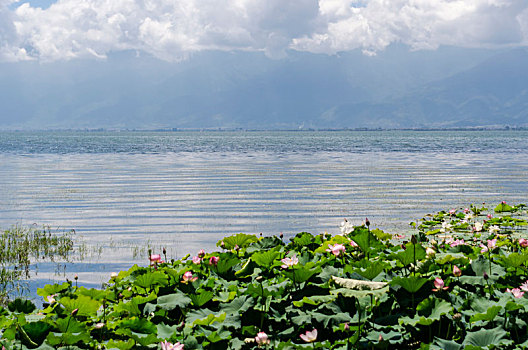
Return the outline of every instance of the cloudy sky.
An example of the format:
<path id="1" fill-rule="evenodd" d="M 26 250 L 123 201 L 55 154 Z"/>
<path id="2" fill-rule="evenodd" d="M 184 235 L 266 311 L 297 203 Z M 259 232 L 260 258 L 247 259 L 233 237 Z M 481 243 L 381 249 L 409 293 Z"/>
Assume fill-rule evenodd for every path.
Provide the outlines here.
<path id="1" fill-rule="evenodd" d="M 254 128 L 287 128 L 305 125 L 316 127 L 419 127 L 437 126 L 528 125 L 528 106 L 525 102 L 528 91 L 528 0 L 0 0 L 0 128 L 200 128 L 205 127 Z"/>
<path id="2" fill-rule="evenodd" d="M 402 43 L 412 50 L 435 49 L 442 45 L 477 48 L 500 48 L 528 45 L 528 2 L 524 0 L 293 0 L 101 0 L 34 0 L 26 1 L 0 0 L 0 60 L 4 62 L 34 60 L 43 62 L 81 58 L 105 59 L 112 51 L 135 50 L 140 54 L 145 53 L 166 61 L 180 61 L 197 52 L 211 50 L 264 52 L 269 58 L 282 58 L 291 50 L 332 55 L 341 52 L 359 49 L 366 55 L 374 55 L 393 43 Z"/>

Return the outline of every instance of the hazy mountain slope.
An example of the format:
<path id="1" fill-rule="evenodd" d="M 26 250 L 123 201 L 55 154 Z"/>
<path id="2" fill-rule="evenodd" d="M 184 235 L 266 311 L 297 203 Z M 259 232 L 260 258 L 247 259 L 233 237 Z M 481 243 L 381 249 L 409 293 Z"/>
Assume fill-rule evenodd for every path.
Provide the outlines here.
<path id="1" fill-rule="evenodd" d="M 371 127 L 379 126 L 384 127 L 464 127 L 481 126 L 528 125 L 528 50 L 516 49 L 491 57 L 473 68 L 450 77 L 428 84 L 409 92 L 406 96 L 389 100 L 384 103 L 343 104 L 334 109 L 334 120 L 343 125 L 360 127 L 364 126 Z"/>
<path id="2" fill-rule="evenodd" d="M 503 113 L 504 120 L 524 122 L 527 101 L 523 93 L 526 80 L 522 72 L 527 53 L 521 49 L 490 58 L 494 51 L 450 48 L 441 48 L 436 51 L 409 52 L 405 47 L 394 45 L 374 58 L 354 52 L 331 56 L 293 52 L 284 60 L 270 60 L 260 53 L 245 53 L 211 52 L 197 54 L 186 61 L 178 63 L 162 62 L 150 57 L 136 57 L 134 53 L 115 54 L 106 61 L 74 61 L 43 64 L 32 62 L 0 65 L 0 105 L 0 128 L 205 128 L 228 127 L 257 128 L 325 127 L 405 127 L 439 125 L 461 125 L 488 124 Z M 509 59 L 507 67 L 499 62 Z"/>

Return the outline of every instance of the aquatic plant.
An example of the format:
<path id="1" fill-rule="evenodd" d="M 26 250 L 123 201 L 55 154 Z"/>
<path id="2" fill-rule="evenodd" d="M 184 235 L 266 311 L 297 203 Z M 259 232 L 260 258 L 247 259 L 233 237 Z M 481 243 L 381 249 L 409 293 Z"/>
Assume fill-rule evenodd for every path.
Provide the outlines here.
<path id="1" fill-rule="evenodd" d="M 0 233 L 0 304 L 5 304 L 11 295 L 19 295 L 25 291 L 25 287 L 24 280 L 30 278 L 30 264 L 40 261 L 53 261 L 56 259 L 67 260 L 73 249 L 72 231 L 60 232 L 52 232 L 50 228 L 37 229 L 34 227 L 23 227 L 15 226 Z"/>
<path id="2" fill-rule="evenodd" d="M 414 231 L 408 236 L 392 235 L 364 224 L 347 229 L 342 235 L 299 233 L 286 242 L 281 238 L 239 234 L 225 238 L 216 245 L 222 250 L 212 253 L 198 252 L 193 260 L 189 255 L 180 260 L 163 261 L 150 254 L 145 267 L 137 266 L 113 275 L 102 290 L 78 287 L 70 282 L 45 286 L 37 292 L 45 301 L 43 309 L 38 311 L 32 303 L 17 298 L 0 312 L 1 342 L 5 348 L 138 349 L 251 349 L 255 347 L 273 349 L 500 349 L 520 349 L 528 347 L 528 251 L 519 239 L 525 239 L 528 214 L 524 205 L 511 206 L 502 203 L 491 211 L 483 207 L 470 206 L 467 210 L 454 209 L 429 215 L 413 225 Z"/>

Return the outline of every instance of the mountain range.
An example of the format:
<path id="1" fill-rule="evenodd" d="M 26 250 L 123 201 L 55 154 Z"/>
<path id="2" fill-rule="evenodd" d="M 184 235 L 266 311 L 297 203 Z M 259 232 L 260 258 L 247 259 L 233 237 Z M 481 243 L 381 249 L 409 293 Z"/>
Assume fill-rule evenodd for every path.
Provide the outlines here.
<path id="1" fill-rule="evenodd" d="M 308 128 L 438 128 L 528 126 L 528 49 L 492 50 L 442 47 L 434 51 L 410 51 L 402 46 L 394 45 L 375 56 L 367 56 L 355 51 L 332 56 L 295 52 L 289 52 L 286 58 L 273 60 L 258 52 L 208 52 L 198 53 L 181 62 L 166 62 L 134 52 L 116 53 L 101 61 L 77 60 L 47 63 L 25 62 L 0 64 L 0 129 L 107 129 L 222 128 L 275 129 Z"/>

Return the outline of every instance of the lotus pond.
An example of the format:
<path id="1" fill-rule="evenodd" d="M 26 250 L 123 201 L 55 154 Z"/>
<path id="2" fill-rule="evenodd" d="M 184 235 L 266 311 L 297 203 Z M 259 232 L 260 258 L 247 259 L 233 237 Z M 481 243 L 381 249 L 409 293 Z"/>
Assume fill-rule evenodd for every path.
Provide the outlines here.
<path id="1" fill-rule="evenodd" d="M 38 291 L 44 302 L 42 309 L 23 299 L 13 300 L 0 310 L 1 344 L 7 349 L 254 349 L 491 349 L 528 349 L 528 273 L 527 206 L 509 205 L 504 202 L 493 208 L 473 206 L 442 211 L 412 224 L 415 234 L 406 236 L 387 233 L 373 227 L 368 219 L 359 227 L 345 220 L 341 226 L 342 235 L 299 233 L 287 242 L 280 236 L 265 237 L 243 234 L 227 237 L 217 243 L 218 251 L 208 253 L 201 251 L 180 260 L 168 260 L 163 252 L 151 252 L 147 267 L 136 266 L 112 275 L 103 289 L 88 289 L 72 281 L 46 286 Z"/>

